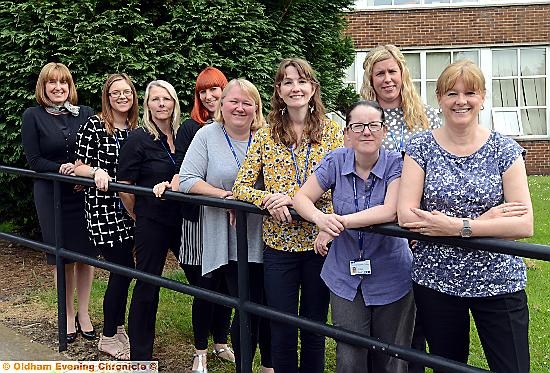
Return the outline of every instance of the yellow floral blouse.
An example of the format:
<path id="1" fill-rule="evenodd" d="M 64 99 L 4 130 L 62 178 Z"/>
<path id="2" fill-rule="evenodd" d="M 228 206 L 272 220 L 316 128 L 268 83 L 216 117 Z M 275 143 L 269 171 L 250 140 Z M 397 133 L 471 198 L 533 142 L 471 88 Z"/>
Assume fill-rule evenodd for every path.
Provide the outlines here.
<path id="1" fill-rule="evenodd" d="M 265 196 L 272 193 L 283 193 L 292 197 L 301 188 L 297 182 L 296 168 L 289 148 L 280 143 L 275 143 L 271 135 L 270 128 L 266 126 L 257 131 L 244 162 L 239 171 L 233 189 L 233 198 L 252 203 L 263 209 L 262 201 Z M 299 252 L 313 249 L 313 243 L 317 235 L 318 231 L 315 225 L 305 221 L 294 221 L 290 223 L 279 222 L 270 216 L 265 216 L 263 226 L 263 240 L 270 248 L 292 252 Z M 343 146 L 343 138 L 341 126 L 334 122 L 327 120 L 323 129 L 321 144 L 312 144 L 311 146 L 307 168 L 304 173 L 309 140 L 304 137 L 299 147 L 294 152 L 297 166 L 300 171 L 300 180 L 303 185 L 305 181 L 304 174 L 310 175 L 313 170 L 325 155 L 332 150 Z M 330 191 L 327 191 L 315 205 L 324 212 L 332 212 L 332 207 Z M 265 190 L 260 190 L 253 188 L 260 172 L 263 172 Z"/>

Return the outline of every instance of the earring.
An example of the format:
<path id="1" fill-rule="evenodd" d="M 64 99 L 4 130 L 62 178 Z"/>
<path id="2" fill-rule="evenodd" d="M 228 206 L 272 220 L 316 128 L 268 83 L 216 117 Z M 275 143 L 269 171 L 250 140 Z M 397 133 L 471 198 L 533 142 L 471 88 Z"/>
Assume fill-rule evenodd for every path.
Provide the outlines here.
<path id="1" fill-rule="evenodd" d="M 282 110 L 281 108 L 281 116 L 284 116 L 287 110 L 287 109 L 285 106 Z"/>
<path id="2" fill-rule="evenodd" d="M 309 109 L 310 113 L 313 113 L 315 109 L 314 105 L 309 105 Z"/>
<path id="3" fill-rule="evenodd" d="M 480 109 L 480 110 L 484 110 L 484 106 L 482 105 Z"/>

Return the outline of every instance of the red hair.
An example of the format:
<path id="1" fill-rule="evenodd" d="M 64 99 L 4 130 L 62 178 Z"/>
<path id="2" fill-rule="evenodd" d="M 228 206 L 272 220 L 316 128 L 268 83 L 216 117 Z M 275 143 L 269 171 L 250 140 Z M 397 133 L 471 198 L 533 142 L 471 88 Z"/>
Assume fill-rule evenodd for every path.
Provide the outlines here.
<path id="1" fill-rule="evenodd" d="M 227 79 L 221 71 L 214 67 L 207 67 L 198 75 L 195 88 L 195 93 L 194 104 L 190 116 L 194 120 L 202 126 L 210 117 L 210 113 L 204 106 L 201 101 L 199 92 L 214 87 L 219 87 L 223 90 L 228 83 Z"/>

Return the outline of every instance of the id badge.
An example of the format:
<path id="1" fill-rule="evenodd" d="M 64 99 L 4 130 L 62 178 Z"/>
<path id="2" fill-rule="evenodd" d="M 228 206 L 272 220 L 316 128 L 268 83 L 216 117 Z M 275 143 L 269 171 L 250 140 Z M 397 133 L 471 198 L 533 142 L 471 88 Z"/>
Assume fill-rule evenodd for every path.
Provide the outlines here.
<path id="1" fill-rule="evenodd" d="M 371 273 L 371 267 L 370 260 L 354 260 L 350 261 L 350 274 L 353 275 L 370 275 Z"/>

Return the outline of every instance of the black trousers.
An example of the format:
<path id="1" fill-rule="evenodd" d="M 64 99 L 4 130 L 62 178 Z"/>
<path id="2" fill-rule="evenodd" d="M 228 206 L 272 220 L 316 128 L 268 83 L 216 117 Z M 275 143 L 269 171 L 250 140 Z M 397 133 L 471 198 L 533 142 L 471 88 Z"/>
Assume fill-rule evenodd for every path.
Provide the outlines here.
<path id="1" fill-rule="evenodd" d="M 181 235 L 181 225 L 166 225 L 151 219 L 137 216 L 135 234 L 136 246 L 135 250 L 136 262 L 136 269 L 155 275 L 161 275 L 165 264 L 168 250 L 173 251 L 177 258 L 179 250 Z M 131 360 L 152 361 L 153 346 L 155 334 L 155 325 L 159 299 L 160 287 L 138 280 L 133 291 L 128 320 L 131 355 Z"/>
<path id="2" fill-rule="evenodd" d="M 270 325 L 269 320 L 261 318 L 255 315 L 250 315 L 250 339 L 251 337 L 249 354 L 253 357 L 257 346 L 259 346 L 262 366 L 267 367 L 272 367 L 270 340 L 271 342 Z M 260 304 L 265 304 L 265 298 L 263 276 L 263 264 L 259 263 L 248 263 L 249 269 L 249 297 L 250 301 Z M 229 261 L 229 263 L 219 268 L 212 272 L 212 277 L 220 281 L 225 281 L 230 295 L 238 298 L 238 266 L 236 261 Z M 231 326 L 231 337 L 236 359 L 236 372 L 241 373 L 241 365 L 240 361 L 241 355 L 240 341 L 239 312 L 236 310 Z"/>
<path id="3" fill-rule="evenodd" d="M 431 353 L 458 361 L 466 363 L 469 355 L 469 340 L 470 320 L 469 311 L 472 314 L 490 370 L 499 373 L 529 373 L 530 355 L 529 357 L 528 326 L 529 318 L 526 293 L 522 290 L 514 293 L 487 297 L 460 297 L 448 295 L 414 283 L 414 292 L 417 308 L 417 314 L 425 333 L 429 348 Z"/>
<path id="4" fill-rule="evenodd" d="M 321 269 L 324 263 L 324 257 L 316 254 L 312 250 L 305 252 L 287 252 L 266 247 L 264 251 L 264 277 L 267 302 L 269 306 L 281 311 L 306 317 L 315 321 L 326 323 L 329 303 L 329 291 L 320 276 Z M 305 330 L 300 330 L 300 364 L 298 364 L 298 328 L 293 326 L 278 322 L 271 321 L 271 346 L 273 366 L 276 372 L 293 373 L 324 373 L 325 351 L 325 337 Z"/>
<path id="5" fill-rule="evenodd" d="M 214 303 L 195 297 L 192 306 L 192 319 L 194 338 L 194 345 L 197 350 L 204 350 L 208 348 L 208 339 L 210 334 L 212 334 L 213 342 L 217 344 L 226 344 L 227 342 L 231 320 L 232 308 Z M 212 277 L 205 277 L 201 275 L 201 265 L 181 265 L 184 271 L 189 284 L 201 287 L 205 289 L 219 292 L 223 294 L 228 294 L 228 290 L 225 282 L 219 281 Z"/>
<path id="6" fill-rule="evenodd" d="M 115 335 L 117 331 L 117 326 L 121 325 L 125 325 L 125 320 L 128 291 L 132 279 L 126 276 L 114 273 L 110 273 L 107 288 L 104 295 L 103 304 L 103 315 L 104 320 L 103 333 L 104 336 L 111 337 Z M 106 261 L 132 268 L 135 267 L 133 255 L 134 240 L 129 239 L 110 247 L 101 247 L 100 250 Z"/>

